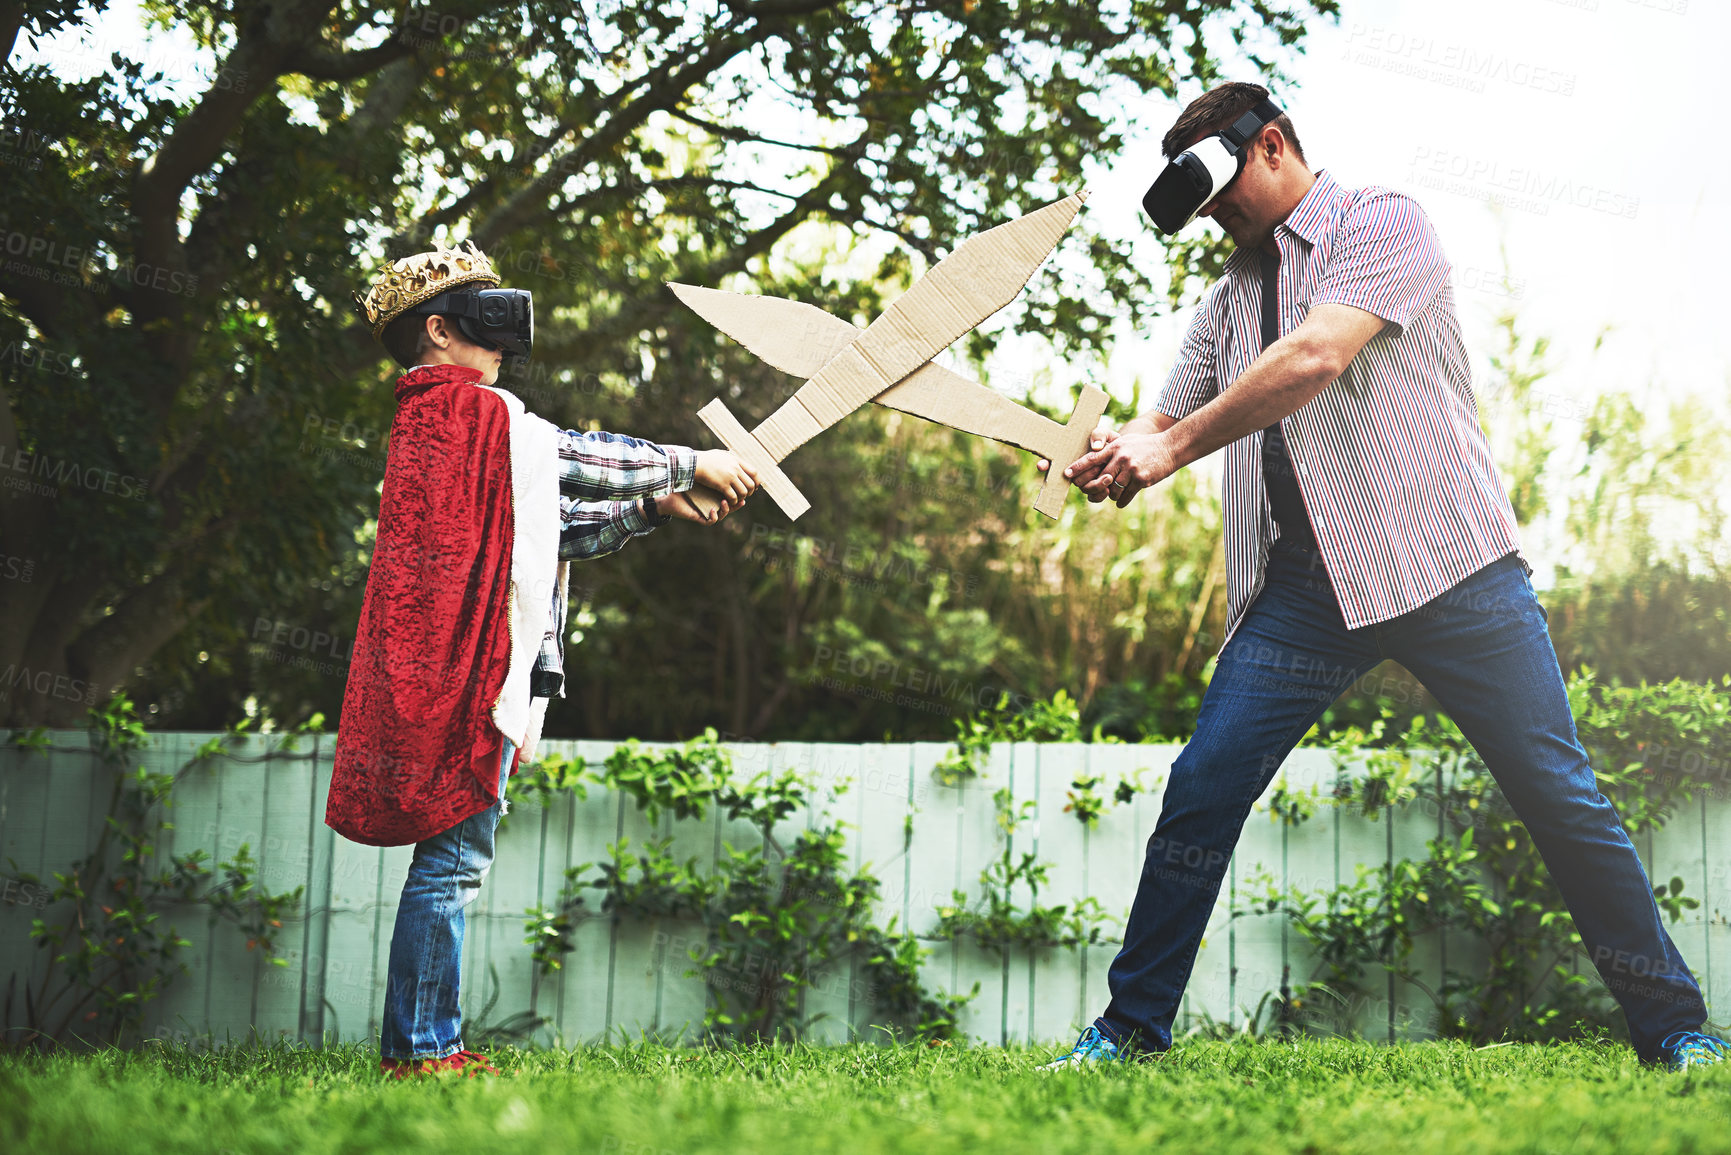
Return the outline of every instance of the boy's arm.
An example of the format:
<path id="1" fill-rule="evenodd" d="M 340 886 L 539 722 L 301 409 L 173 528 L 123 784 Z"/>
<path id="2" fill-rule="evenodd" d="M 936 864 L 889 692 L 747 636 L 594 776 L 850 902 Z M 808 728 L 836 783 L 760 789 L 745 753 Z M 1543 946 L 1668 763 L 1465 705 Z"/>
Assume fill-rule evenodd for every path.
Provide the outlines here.
<path id="1" fill-rule="evenodd" d="M 654 498 L 623 501 L 585 502 L 562 496 L 560 500 L 561 528 L 558 556 L 563 560 L 593 559 L 616 552 L 632 537 L 646 534 L 671 518 L 657 512 Z"/>
<path id="2" fill-rule="evenodd" d="M 697 452 L 684 446 L 664 445 L 603 431 L 559 431 L 560 493 L 587 503 L 679 493 L 692 488 L 697 476 Z"/>

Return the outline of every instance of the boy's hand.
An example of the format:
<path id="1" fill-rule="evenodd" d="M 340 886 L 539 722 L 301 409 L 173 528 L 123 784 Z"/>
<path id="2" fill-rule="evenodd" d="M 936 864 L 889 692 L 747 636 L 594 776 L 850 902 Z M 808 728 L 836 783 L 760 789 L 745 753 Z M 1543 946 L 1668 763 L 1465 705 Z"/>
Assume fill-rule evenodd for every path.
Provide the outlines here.
<path id="1" fill-rule="evenodd" d="M 737 458 L 733 452 L 723 449 L 701 451 L 697 453 L 696 481 L 726 498 L 731 508 L 736 508 L 758 487 L 755 471 Z"/>
<path id="2" fill-rule="evenodd" d="M 711 514 L 707 513 L 684 492 L 653 498 L 658 514 L 707 525 L 717 524 L 737 507 L 738 503 L 723 503 Z"/>

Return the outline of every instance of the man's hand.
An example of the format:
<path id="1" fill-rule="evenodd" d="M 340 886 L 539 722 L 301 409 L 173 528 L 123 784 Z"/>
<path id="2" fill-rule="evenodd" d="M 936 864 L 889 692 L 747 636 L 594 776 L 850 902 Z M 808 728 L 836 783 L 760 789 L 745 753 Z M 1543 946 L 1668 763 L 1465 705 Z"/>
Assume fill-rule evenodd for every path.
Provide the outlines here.
<path id="1" fill-rule="evenodd" d="M 1103 423 L 1090 435 L 1090 450 L 1098 450 L 1108 444 L 1120 435 L 1120 431 L 1113 429 Z M 1037 461 L 1037 468 L 1042 472 L 1047 472 L 1051 466 L 1051 461 L 1040 457 Z"/>
<path id="2" fill-rule="evenodd" d="M 697 452 L 696 481 L 726 498 L 729 504 L 728 511 L 737 508 L 757 487 L 757 478 L 754 470 L 730 451 L 722 449 Z"/>
<path id="3" fill-rule="evenodd" d="M 1108 439 L 1105 444 L 1080 458 L 1065 469 L 1065 474 L 1095 503 L 1111 499 L 1122 509 L 1143 489 L 1159 483 L 1176 471 L 1177 463 L 1163 432 L 1133 432 L 1125 431 Z"/>
<path id="4" fill-rule="evenodd" d="M 1103 427 L 1096 430 L 1090 441 L 1091 451 L 1066 468 L 1065 476 L 1086 494 L 1092 504 L 1112 498 L 1122 508 L 1140 489 L 1154 484 L 1175 472 L 1176 466 L 1158 435 L 1176 424 L 1175 418 L 1155 410 L 1135 418 L 1116 431 Z M 1151 457 L 1144 472 L 1151 479 L 1138 483 L 1131 479 L 1137 474 L 1130 455 L 1138 453 Z M 1041 460 L 1038 467 L 1043 471 L 1049 469 L 1049 462 Z M 1121 455 L 1114 451 L 1121 447 L 1126 451 Z"/>

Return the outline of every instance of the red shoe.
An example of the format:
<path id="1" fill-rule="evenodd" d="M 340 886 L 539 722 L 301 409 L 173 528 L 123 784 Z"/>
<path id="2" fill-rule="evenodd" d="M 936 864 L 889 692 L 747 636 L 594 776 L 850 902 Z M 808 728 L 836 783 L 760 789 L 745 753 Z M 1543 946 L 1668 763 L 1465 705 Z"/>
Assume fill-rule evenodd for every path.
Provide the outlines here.
<path id="1" fill-rule="evenodd" d="M 402 1059 L 382 1058 L 380 1068 L 384 1074 L 396 1079 L 448 1071 L 460 1070 L 467 1076 L 488 1074 L 499 1075 L 498 1069 L 492 1066 L 486 1056 L 464 1049 L 443 1058 Z"/>

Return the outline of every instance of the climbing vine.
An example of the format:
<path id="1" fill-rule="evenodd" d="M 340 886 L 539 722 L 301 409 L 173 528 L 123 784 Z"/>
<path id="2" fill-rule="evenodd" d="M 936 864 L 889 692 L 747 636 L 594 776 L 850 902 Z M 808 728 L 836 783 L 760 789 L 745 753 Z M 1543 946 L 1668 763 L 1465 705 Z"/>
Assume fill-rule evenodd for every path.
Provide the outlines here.
<path id="1" fill-rule="evenodd" d="M 274 894 L 258 884 L 258 864 L 246 842 L 212 870 L 204 850 L 165 855 L 160 847 L 175 782 L 193 767 L 225 749 L 221 738 L 209 743 L 175 773 L 152 772 L 134 761 L 150 740 L 128 697 L 120 694 L 90 714 L 91 749 L 113 775 L 103 826 L 92 850 L 49 884 L 9 863 L 13 875 L 42 894 L 49 917 L 34 918 L 29 936 L 53 959 L 37 983 L 15 974 L 5 993 L 6 1041 L 11 1046 L 44 1049 L 57 1043 L 118 1041 L 139 1027 L 146 1007 L 188 969 L 179 952 L 191 944 L 164 918 L 177 905 L 190 904 L 235 927 L 270 966 L 287 965 L 276 952 L 276 935 L 301 902 L 302 888 Z M 16 734 L 13 744 L 37 753 L 50 748 L 45 730 Z M 317 729 L 323 719 L 316 718 L 286 740 Z"/>
<path id="2" fill-rule="evenodd" d="M 784 842 L 776 827 L 809 805 L 811 789 L 794 770 L 766 771 L 741 779 L 713 730 L 680 746 L 653 751 L 628 740 L 600 764 L 577 768 L 563 762 L 535 768 L 516 790 L 526 797 L 556 779 L 582 790 L 584 782 L 621 793 L 654 824 L 664 813 L 676 821 L 701 821 L 712 814 L 748 824 L 757 834 L 749 845 L 725 844 L 712 868 L 674 856 L 672 835 L 635 844 L 626 837 L 609 846 L 604 861 L 569 868 L 554 906 L 531 908 L 525 921 L 526 939 L 543 974 L 558 970 L 574 947 L 576 927 L 587 917 L 692 920 L 702 927 L 701 941 L 690 947 L 690 975 L 703 978 L 710 995 L 704 1027 L 719 1042 L 797 1037 L 819 1019 L 805 1008 L 805 994 L 849 971 L 882 1023 L 917 1036 L 946 1037 L 955 1034 L 957 1013 L 969 998 L 931 993 L 920 983 L 919 966 L 929 950 L 895 924 L 879 925 L 873 914 L 880 883 L 867 872 L 849 869 L 841 822 L 800 831 Z"/>
<path id="3" fill-rule="evenodd" d="M 997 822 L 1004 844 L 1003 852 L 980 873 L 982 897 L 971 905 L 964 891 L 953 891 L 951 904 L 939 908 L 938 938 L 972 937 L 980 946 L 1003 953 L 1013 948 L 1036 950 L 1053 946 L 1077 947 L 1098 944 L 1110 917 L 1091 896 L 1066 904 L 1041 906 L 1038 892 L 1046 884 L 1050 868 L 1032 852 L 1023 852 L 1019 858 L 1012 854 L 1011 841 L 1016 831 L 1033 816 L 1035 804 L 1031 799 L 1016 807 L 1008 788 L 995 791 L 993 798 Z M 1014 902 L 1014 890 L 1025 885 L 1030 896 L 1025 909 Z"/>
<path id="4" fill-rule="evenodd" d="M 1383 722 L 1342 731 L 1327 743 L 1339 771 L 1334 794 L 1275 792 L 1276 818 L 1296 825 L 1322 806 L 1337 806 L 1376 821 L 1395 807 L 1417 806 L 1441 826 L 1421 857 L 1356 868 L 1355 877 L 1331 889 L 1282 891 L 1267 874 L 1249 880 L 1247 914 L 1283 912 L 1316 953 L 1315 970 L 1292 993 L 1292 1003 L 1309 1006 L 1305 1014 L 1280 1016 L 1325 1030 L 1342 1029 L 1350 1018 L 1331 1012 L 1364 1005 L 1392 975 L 1430 998 L 1436 1032 L 1477 1042 L 1625 1035 L 1623 1018 L 1592 966 L 1565 904 L 1536 847 L 1482 760 L 1451 721 L 1417 717 L 1403 733 L 1386 734 Z M 1731 683 L 1600 686 L 1589 671 L 1571 680 L 1570 695 L 1579 734 L 1604 793 L 1615 803 L 1632 838 L 1640 839 L 1668 821 L 1680 806 L 1726 781 L 1725 753 L 1731 746 Z M 1440 936 L 1458 944 L 1438 988 L 1428 987 L 1421 977 L 1416 948 Z M 1657 884 L 1654 898 L 1673 924 L 1701 905 L 1678 876 Z"/>

